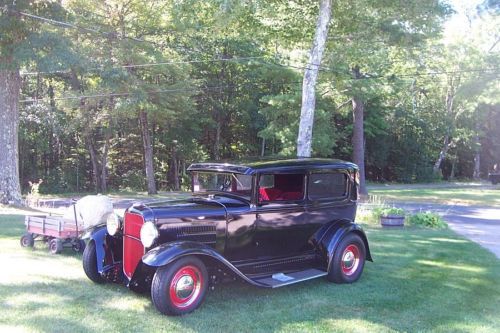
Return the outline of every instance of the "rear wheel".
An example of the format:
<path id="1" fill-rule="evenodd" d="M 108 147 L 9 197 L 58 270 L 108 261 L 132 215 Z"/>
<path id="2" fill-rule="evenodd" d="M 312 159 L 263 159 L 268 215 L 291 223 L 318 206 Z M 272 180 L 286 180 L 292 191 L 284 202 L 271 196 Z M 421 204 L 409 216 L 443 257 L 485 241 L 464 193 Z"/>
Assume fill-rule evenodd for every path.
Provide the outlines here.
<path id="1" fill-rule="evenodd" d="M 21 237 L 20 242 L 21 246 L 24 247 L 33 247 L 34 245 L 34 238 L 32 234 L 30 233 L 26 233 Z"/>
<path id="2" fill-rule="evenodd" d="M 52 254 L 58 254 L 62 252 L 63 248 L 63 244 L 61 239 L 57 239 L 55 238 L 49 241 L 49 252 Z"/>
<path id="3" fill-rule="evenodd" d="M 354 233 L 350 233 L 342 239 L 336 249 L 329 268 L 328 279 L 333 282 L 338 283 L 352 283 L 358 280 L 362 273 L 364 266 L 366 254 L 366 251 L 364 243 L 360 236 Z"/>
<path id="4" fill-rule="evenodd" d="M 151 293 L 152 300 L 157 310 L 164 314 L 171 315 L 183 315 L 193 311 L 200 306 L 204 299 L 207 290 L 208 276 L 207 270 L 203 262 L 199 259 L 192 256 L 188 256 L 158 269 L 155 274 L 152 282 Z"/>
<path id="5" fill-rule="evenodd" d="M 94 282 L 101 284 L 105 282 L 105 280 L 98 271 L 97 265 L 97 261 L 96 246 L 94 241 L 90 241 L 83 251 L 82 262 L 84 271 L 88 278 Z"/>

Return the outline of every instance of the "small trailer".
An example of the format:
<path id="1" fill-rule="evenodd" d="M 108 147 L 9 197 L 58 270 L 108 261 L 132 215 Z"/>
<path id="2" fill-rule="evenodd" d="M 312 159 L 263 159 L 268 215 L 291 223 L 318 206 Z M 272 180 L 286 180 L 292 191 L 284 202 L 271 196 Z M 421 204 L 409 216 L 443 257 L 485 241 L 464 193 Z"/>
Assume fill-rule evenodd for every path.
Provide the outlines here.
<path id="1" fill-rule="evenodd" d="M 79 230 L 75 212 L 75 221 L 68 220 L 60 216 L 25 216 L 26 233 L 21 237 L 20 241 L 21 247 L 33 247 L 35 240 L 40 240 L 48 243 L 50 253 L 57 254 L 61 252 L 64 247 L 70 247 L 76 252 L 83 253 L 85 246 L 85 242 L 79 238 L 82 230 Z"/>

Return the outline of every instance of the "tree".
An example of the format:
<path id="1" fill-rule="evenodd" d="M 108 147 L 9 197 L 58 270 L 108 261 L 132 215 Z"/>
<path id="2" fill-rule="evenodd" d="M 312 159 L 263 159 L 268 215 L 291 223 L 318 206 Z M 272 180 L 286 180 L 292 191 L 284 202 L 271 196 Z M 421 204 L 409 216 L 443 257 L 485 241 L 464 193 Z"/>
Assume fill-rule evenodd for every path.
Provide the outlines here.
<path id="1" fill-rule="evenodd" d="M 329 41 L 327 54 L 324 62 L 326 67 L 330 66 L 331 77 L 338 82 L 336 89 L 344 91 L 342 99 L 351 98 L 353 115 L 352 152 L 353 161 L 360 166 L 360 194 L 367 194 L 365 183 L 365 151 L 364 122 L 365 108 L 368 98 L 372 98 L 381 87 L 382 81 L 375 78 L 389 74 L 396 67 L 389 60 L 389 56 L 392 49 L 402 49 L 414 47 L 420 44 L 426 39 L 437 35 L 440 30 L 441 19 L 448 13 L 448 7 L 435 0 L 427 1 L 393 2 L 385 3 L 382 9 L 380 3 L 369 1 L 356 2 L 346 1 L 338 2 L 335 9 L 336 22 L 331 32 L 332 37 Z"/>
<path id="2" fill-rule="evenodd" d="M 46 1 L 33 2 L 20 0 L 11 5 L 7 4 L 1 8 L 0 21 L 2 32 L 0 36 L 0 115 L 1 119 L 0 136 L 0 203 L 21 203 L 21 196 L 19 176 L 18 141 L 19 109 L 19 100 L 21 85 L 20 68 L 24 63 L 35 62 L 40 70 L 56 69 L 62 64 L 72 63 L 75 59 L 66 40 L 48 30 L 42 28 L 40 22 L 28 16 L 23 12 L 26 10 L 35 15 L 44 15 L 49 14 L 54 17 L 64 17 L 64 11 L 58 2 Z"/>
<path id="3" fill-rule="evenodd" d="M 322 57 L 325 47 L 328 34 L 328 26 L 330 22 L 332 9 L 332 0 L 321 0 L 319 10 L 315 34 L 309 57 L 308 67 L 304 71 L 302 99 L 299 131 L 297 139 L 297 157 L 311 157 L 312 138 L 315 106 L 316 99 L 315 88 Z"/>

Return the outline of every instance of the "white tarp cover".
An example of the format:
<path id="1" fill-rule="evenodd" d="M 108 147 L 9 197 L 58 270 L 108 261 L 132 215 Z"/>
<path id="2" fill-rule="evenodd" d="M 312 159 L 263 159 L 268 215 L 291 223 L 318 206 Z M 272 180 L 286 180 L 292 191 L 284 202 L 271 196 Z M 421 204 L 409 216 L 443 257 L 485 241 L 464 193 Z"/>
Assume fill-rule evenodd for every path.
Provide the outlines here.
<path id="1" fill-rule="evenodd" d="M 82 198 L 75 203 L 75 208 L 72 206 L 68 207 L 63 217 L 64 221 L 75 223 L 75 214 L 74 209 L 76 209 L 76 214 L 79 228 L 86 229 L 101 223 L 105 223 L 108 215 L 113 212 L 113 204 L 110 198 L 103 195 L 89 195 Z"/>

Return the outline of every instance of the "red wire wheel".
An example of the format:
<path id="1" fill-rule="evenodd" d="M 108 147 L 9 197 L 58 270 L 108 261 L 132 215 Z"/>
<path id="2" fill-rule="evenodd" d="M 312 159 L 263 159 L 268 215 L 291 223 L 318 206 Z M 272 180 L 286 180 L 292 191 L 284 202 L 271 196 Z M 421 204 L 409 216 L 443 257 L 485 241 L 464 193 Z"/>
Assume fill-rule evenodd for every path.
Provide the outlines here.
<path id="1" fill-rule="evenodd" d="M 203 301 L 207 290 L 208 275 L 207 270 L 203 262 L 198 258 L 194 256 L 188 256 L 179 259 L 165 266 L 158 268 L 153 278 L 151 289 L 151 298 L 157 310 L 164 314 L 171 315 L 182 315 L 191 312 L 199 307 Z"/>
<path id="2" fill-rule="evenodd" d="M 170 284 L 169 291 L 169 295 L 173 305 L 178 308 L 181 309 L 188 307 L 199 298 L 201 291 L 201 287 L 204 282 L 201 272 L 196 266 L 184 266 L 175 273 Z"/>
<path id="3" fill-rule="evenodd" d="M 344 237 L 337 246 L 330 261 L 330 263 L 327 278 L 331 281 L 337 283 L 352 283 L 356 281 L 360 278 L 364 267 L 366 252 L 365 244 L 359 235 L 351 232 Z"/>

